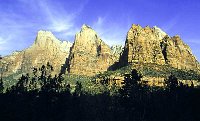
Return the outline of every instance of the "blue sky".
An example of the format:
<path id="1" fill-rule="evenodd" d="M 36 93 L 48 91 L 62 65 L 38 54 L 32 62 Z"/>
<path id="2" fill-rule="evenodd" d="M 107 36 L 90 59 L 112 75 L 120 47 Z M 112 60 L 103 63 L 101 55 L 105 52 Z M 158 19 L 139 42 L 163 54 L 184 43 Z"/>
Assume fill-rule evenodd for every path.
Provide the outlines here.
<path id="1" fill-rule="evenodd" d="M 127 32 L 133 23 L 139 24 L 143 27 L 147 25 L 159 27 L 171 36 L 180 35 L 184 42 L 190 46 L 193 52 L 200 62 L 200 1 L 198 0 L 127 0 L 0 0 L 0 55 L 6 55 L 16 50 L 21 50 L 30 46 L 34 41 L 38 30 L 48 30 L 53 32 L 56 37 L 62 40 L 67 40 L 73 42 L 75 33 L 79 31 L 83 23 L 92 27 L 100 36 L 104 41 L 110 45 L 115 44 L 124 44 L 126 35 Z"/>

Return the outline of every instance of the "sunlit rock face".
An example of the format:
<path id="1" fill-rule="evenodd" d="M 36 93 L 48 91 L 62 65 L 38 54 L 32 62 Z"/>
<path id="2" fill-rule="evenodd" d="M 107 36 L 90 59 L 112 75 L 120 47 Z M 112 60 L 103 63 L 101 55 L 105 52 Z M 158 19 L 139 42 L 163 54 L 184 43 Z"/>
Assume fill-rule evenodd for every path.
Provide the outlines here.
<path id="1" fill-rule="evenodd" d="M 33 67 L 39 67 L 45 65 L 49 62 L 54 68 L 53 74 L 58 74 L 61 70 L 61 66 L 70 74 L 83 75 L 92 76 L 101 72 L 107 71 L 109 69 L 114 70 L 117 68 L 127 65 L 127 64 L 138 65 L 148 64 L 169 66 L 180 69 L 189 70 L 194 70 L 199 72 L 200 68 L 199 64 L 196 59 L 192 53 L 190 48 L 183 42 L 179 36 L 171 37 L 164 32 L 158 27 L 152 27 L 147 26 L 143 28 L 141 26 L 133 24 L 127 34 L 125 43 L 124 47 L 118 45 L 110 47 L 104 42 L 92 28 L 86 25 L 83 25 L 80 31 L 75 35 L 75 39 L 73 45 L 70 42 L 58 40 L 51 32 L 47 31 L 39 31 L 33 45 L 26 49 L 22 51 L 15 52 L 11 55 L 2 58 L 1 63 L 5 69 L 4 72 L 5 76 L 15 73 L 30 73 Z"/>
<path id="2" fill-rule="evenodd" d="M 27 73 L 31 71 L 33 67 L 40 67 L 47 64 L 48 61 L 54 68 L 53 74 L 56 74 L 60 72 L 61 68 L 62 65 L 65 64 L 66 58 L 68 57 L 70 48 L 73 45 L 69 42 L 65 41 L 62 42 L 55 37 L 51 32 L 47 31 L 39 31 L 35 40 L 34 44 L 30 47 L 22 51 L 18 52 L 14 52 L 12 55 L 4 57 L 4 58 L 2 61 L 6 70 L 5 73 L 7 75 L 18 72 L 19 73 Z"/>
<path id="3" fill-rule="evenodd" d="M 162 47 L 166 60 L 166 64 L 172 65 L 171 66 L 179 69 L 194 70 L 199 70 L 200 68 L 199 63 L 196 59 L 194 55 L 192 53 L 190 47 L 183 42 L 179 36 L 175 36 L 173 37 L 165 36 L 167 37 L 163 38 L 162 43 L 161 42 Z"/>
<path id="4" fill-rule="evenodd" d="M 177 36 L 171 37 L 161 30 L 160 28 L 156 27 L 151 28 L 148 26 L 143 28 L 139 25 L 137 25 L 133 24 L 127 34 L 124 50 L 122 55 L 120 58 L 120 63 L 123 65 L 131 64 L 136 65 L 146 63 L 162 65 L 168 65 L 175 68 L 182 69 L 199 71 L 199 64 L 196 59 L 192 53 L 190 48 L 183 42 L 179 36 Z"/>
<path id="5" fill-rule="evenodd" d="M 71 50 L 69 58 L 69 73 L 73 74 L 82 75 L 87 75 L 89 76 L 97 74 L 97 73 L 106 71 L 115 61 L 117 61 L 119 56 L 115 53 L 117 55 L 112 54 L 112 51 L 110 47 L 103 41 L 100 38 L 94 30 L 90 27 L 86 25 L 83 25 L 80 32 L 76 34 L 74 43 Z"/>
<path id="6" fill-rule="evenodd" d="M 116 56 L 116 60 L 119 60 L 119 58 L 123 51 L 123 46 L 121 45 L 114 45 L 112 46 L 111 47 L 111 53 L 115 58 Z"/>
<path id="7" fill-rule="evenodd" d="M 133 25 L 129 31 L 128 32 L 126 40 L 125 45 L 124 51 L 121 59 L 123 59 L 122 62 L 129 63 L 152 63 L 161 64 L 161 65 L 165 64 L 165 59 L 164 59 L 160 45 L 161 38 L 166 35 L 164 33 L 160 33 L 158 29 L 156 28 L 151 28 L 148 26 L 144 28 L 138 25 Z"/>

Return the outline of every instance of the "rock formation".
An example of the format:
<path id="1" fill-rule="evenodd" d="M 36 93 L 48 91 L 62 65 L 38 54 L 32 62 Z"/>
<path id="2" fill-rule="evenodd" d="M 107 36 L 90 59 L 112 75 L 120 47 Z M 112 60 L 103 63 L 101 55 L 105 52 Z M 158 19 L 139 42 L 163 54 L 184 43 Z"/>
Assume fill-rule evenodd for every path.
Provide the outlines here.
<path id="1" fill-rule="evenodd" d="M 4 58 L 2 61 L 3 64 L 4 62 L 5 74 L 8 75 L 15 73 L 26 73 L 31 71 L 33 67 L 40 67 L 47 64 L 48 61 L 54 68 L 53 74 L 56 74 L 60 72 L 61 68 L 62 65 L 65 64 L 66 58 L 68 57 L 70 48 L 73 45 L 69 42 L 64 41 L 62 42 L 55 37 L 51 32 L 47 31 L 39 31 L 35 40 L 34 44 L 30 47 L 22 51 L 18 52 L 14 52 L 12 55 L 4 57 Z"/>
<path id="2" fill-rule="evenodd" d="M 97 34 L 92 28 L 86 25 L 83 25 L 79 33 L 75 34 L 75 40 L 73 45 L 69 42 L 64 41 L 62 42 L 55 37 L 51 32 L 45 31 L 39 31 L 34 44 L 30 47 L 22 51 L 16 52 L 9 56 L 4 57 L 1 61 L 5 69 L 5 74 L 6 76 L 10 75 L 14 73 L 25 73 L 30 72 L 33 67 L 39 67 L 42 65 L 46 65 L 48 61 L 54 68 L 53 74 L 58 74 L 60 71 L 62 66 L 64 70 L 68 70 L 69 74 L 83 75 L 92 76 L 101 72 L 107 71 L 109 69 L 113 70 L 126 65 L 130 64 L 138 68 L 143 65 L 153 67 L 157 65 L 156 71 L 158 70 L 163 66 L 167 66 L 179 69 L 186 70 L 193 70 L 199 72 L 200 68 L 199 63 L 193 55 L 189 47 L 183 42 L 179 36 L 170 37 L 164 32 L 160 28 L 156 27 L 150 28 L 149 26 L 142 28 L 141 26 L 133 24 L 128 32 L 124 48 L 121 46 L 115 46 L 109 47 Z"/>
<path id="3" fill-rule="evenodd" d="M 69 58 L 69 73 L 73 74 L 82 75 L 90 75 L 88 76 L 94 75 L 100 72 L 106 71 L 108 68 L 110 66 L 116 61 L 119 59 L 115 56 L 117 55 L 112 55 L 112 52 L 110 47 L 102 41 L 95 31 L 90 27 L 86 25 L 83 25 L 80 32 L 76 34 L 74 43 L 71 49 L 70 55 Z"/>
<path id="4" fill-rule="evenodd" d="M 166 62 L 166 64 L 168 64 L 173 67 L 180 69 L 193 70 L 198 70 L 199 72 L 200 67 L 198 62 L 195 57 L 192 53 L 190 47 L 183 42 L 179 36 L 177 36 L 171 37 L 167 36 L 162 40 L 161 45 L 162 49 L 164 58 L 165 58 Z"/>
<path id="5" fill-rule="evenodd" d="M 175 68 L 188 70 L 192 70 L 199 71 L 199 64 L 198 62 L 193 55 L 190 48 L 183 42 L 179 36 L 170 37 L 167 34 L 157 27 L 150 28 L 149 26 L 142 28 L 141 26 L 133 24 L 131 28 L 128 32 L 127 36 L 123 53 L 121 57 L 120 58 L 120 63 L 123 65 L 131 64 L 136 65 L 142 65 L 143 63 L 148 64 L 148 63 L 158 65 L 168 65 Z"/>
<path id="6" fill-rule="evenodd" d="M 115 58 L 116 56 L 116 60 L 119 60 L 119 58 L 123 51 L 123 46 L 121 45 L 114 45 L 112 46 L 111 47 L 111 53 Z"/>

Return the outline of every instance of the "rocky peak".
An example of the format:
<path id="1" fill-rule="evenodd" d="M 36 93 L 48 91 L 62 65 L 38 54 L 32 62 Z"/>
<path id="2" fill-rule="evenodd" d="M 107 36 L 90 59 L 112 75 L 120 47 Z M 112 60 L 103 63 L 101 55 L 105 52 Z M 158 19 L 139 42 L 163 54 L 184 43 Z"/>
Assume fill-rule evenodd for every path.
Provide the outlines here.
<path id="1" fill-rule="evenodd" d="M 162 30 L 156 26 L 152 27 L 152 28 L 149 26 L 147 26 L 143 28 L 139 25 L 137 24 L 132 24 L 132 26 L 128 32 L 127 37 L 127 38 L 131 39 L 131 37 L 137 37 L 141 35 L 142 36 L 151 36 L 153 34 L 156 38 L 156 39 L 160 40 L 164 38 L 164 37 L 168 35 Z"/>
<path id="2" fill-rule="evenodd" d="M 80 32 L 76 34 L 75 39 L 75 43 L 78 44 L 78 43 L 81 44 L 88 44 L 93 43 L 94 44 L 99 40 L 100 40 L 96 32 L 90 27 L 84 24 L 82 27 Z"/>
<path id="3" fill-rule="evenodd" d="M 156 26 L 155 25 L 152 29 L 156 32 L 154 33 L 157 34 L 159 40 L 160 39 L 161 40 L 162 39 L 166 36 L 168 35 L 161 29 Z"/>
<path id="4" fill-rule="evenodd" d="M 81 32 L 82 31 L 89 29 L 93 29 L 91 27 L 85 24 L 83 24 L 81 28 Z"/>
<path id="5" fill-rule="evenodd" d="M 30 72 L 31 74 L 31 69 L 34 67 L 41 67 L 42 65 L 46 65 L 48 61 L 54 68 L 54 70 L 53 74 L 57 74 L 60 72 L 61 68 L 62 65 L 66 63 L 66 58 L 68 58 L 69 52 L 72 45 L 70 42 L 64 41 L 63 42 L 59 40 L 49 31 L 39 31 L 36 37 L 35 41 L 32 46 L 22 51 L 13 53 L 12 55 L 6 57 L 4 61 L 8 62 L 7 68 L 7 75 L 18 72 L 19 73 Z"/>
<path id="6" fill-rule="evenodd" d="M 163 55 L 162 57 L 162 51 L 160 48 L 160 41 L 161 41 L 158 35 L 157 36 L 158 32 L 154 30 L 156 29 L 155 28 L 151 28 L 148 26 L 147 26 L 143 28 L 139 25 L 136 25 L 134 23 L 128 32 L 127 37 L 125 44 L 125 47 L 122 55 L 121 60 L 122 63 L 126 63 L 125 65 L 128 63 L 158 63 L 162 65 L 166 63 L 165 62 Z M 156 30 L 158 30 L 157 28 Z"/>
<path id="7" fill-rule="evenodd" d="M 74 44 L 73 44 L 69 58 L 69 73 L 75 74 L 86 75 L 94 75 L 98 73 L 98 72 L 102 72 L 107 70 L 109 66 L 113 64 L 115 59 L 111 58 L 114 56 L 112 56 L 110 47 L 104 42 L 101 39 L 94 30 L 90 27 L 86 25 L 83 25 L 79 33 L 76 34 Z"/>
<path id="8" fill-rule="evenodd" d="M 125 47 L 122 55 L 120 59 L 120 63 L 123 65 L 130 63 L 134 65 L 145 63 L 147 64 L 168 65 L 172 67 L 180 69 L 193 70 L 199 71 L 199 64 L 193 54 L 192 54 L 191 50 L 188 45 L 185 44 L 178 35 L 171 37 L 159 28 L 155 26 L 151 29 L 149 26 L 142 28 L 141 26 L 133 24 L 127 34 L 127 38 L 125 43 Z"/>
<path id="9" fill-rule="evenodd" d="M 34 44 L 29 48 L 34 49 L 49 49 L 53 51 L 58 50 L 60 51 L 69 53 L 70 48 L 72 45 L 73 44 L 68 41 L 61 41 L 56 38 L 53 34 L 53 33 L 49 31 L 45 31 L 41 30 L 39 31 L 38 31 Z"/>
<path id="10" fill-rule="evenodd" d="M 50 31 L 46 31 L 40 30 L 39 32 L 38 30 L 37 36 L 35 40 L 35 45 L 37 45 L 41 47 L 45 47 L 45 46 L 50 44 L 56 41 L 58 42 L 58 41 L 55 37 Z"/>

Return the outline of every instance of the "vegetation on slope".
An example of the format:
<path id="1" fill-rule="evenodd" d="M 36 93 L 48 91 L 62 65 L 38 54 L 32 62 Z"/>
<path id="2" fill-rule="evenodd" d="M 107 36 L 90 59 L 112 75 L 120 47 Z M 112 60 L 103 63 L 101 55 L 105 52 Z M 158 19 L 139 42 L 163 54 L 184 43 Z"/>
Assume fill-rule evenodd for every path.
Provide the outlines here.
<path id="1" fill-rule="evenodd" d="M 176 76 L 178 79 L 183 80 L 198 80 L 200 79 L 200 75 L 196 72 L 192 70 L 184 70 L 175 68 L 165 65 L 149 64 L 143 64 L 139 65 L 134 65 L 136 66 L 130 65 L 111 71 L 107 71 L 103 73 L 100 73 L 97 77 L 101 75 L 108 76 L 114 75 L 121 76 L 125 74 L 130 72 L 133 68 L 138 70 L 143 76 L 152 77 L 161 77 L 166 78 L 170 75 L 172 74 Z"/>
<path id="2" fill-rule="evenodd" d="M 71 87 L 69 84 L 63 85 L 64 78 L 62 76 L 52 77 L 46 78 L 42 72 L 38 80 L 34 80 L 33 77 L 30 81 L 29 75 L 25 75 L 21 77 L 17 84 L 11 87 L 11 89 L 4 93 L 0 93 L 0 103 L 1 107 L 0 114 L 0 120 L 3 121 L 42 121 L 46 120 L 51 121 L 99 121 L 147 121 L 175 121 L 181 121 L 185 120 L 194 121 L 200 120 L 199 111 L 200 107 L 199 106 L 200 97 L 199 99 L 200 90 L 199 88 L 189 87 L 187 85 L 179 84 L 177 78 L 172 75 L 168 77 L 166 83 L 167 87 L 165 89 L 161 88 L 155 88 L 153 89 L 147 85 L 143 85 L 140 83 L 142 76 L 137 70 L 133 70 L 125 75 L 124 84 L 121 89 L 117 89 L 119 93 L 115 95 L 111 95 L 112 90 L 108 90 L 100 93 L 97 93 L 93 95 L 84 91 L 82 84 L 84 82 L 76 82 L 74 91 L 71 91 Z M 28 89 L 33 87 L 35 82 L 41 83 L 41 89 L 34 88 L 30 90 Z M 101 84 L 106 86 L 107 84 Z"/>

